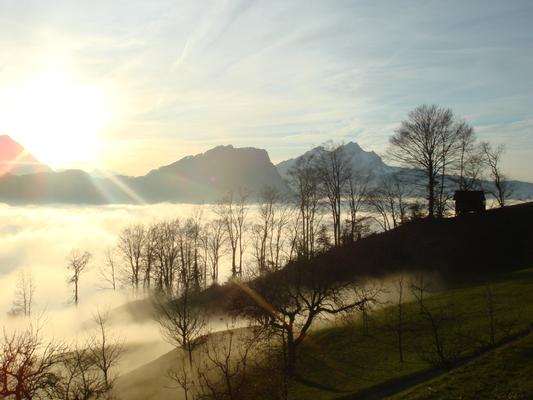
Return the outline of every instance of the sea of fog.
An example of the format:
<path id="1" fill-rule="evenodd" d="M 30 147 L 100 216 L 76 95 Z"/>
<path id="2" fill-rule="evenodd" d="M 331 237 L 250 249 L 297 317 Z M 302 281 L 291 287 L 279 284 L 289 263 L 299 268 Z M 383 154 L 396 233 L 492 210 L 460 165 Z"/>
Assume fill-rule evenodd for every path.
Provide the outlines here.
<path id="1" fill-rule="evenodd" d="M 63 206 L 28 206 L 20 207 L 0 204 L 0 326 L 9 330 L 27 325 L 30 321 L 8 316 L 15 294 L 17 280 L 22 270 L 32 276 L 36 288 L 34 297 L 33 320 L 39 316 L 48 336 L 74 339 L 89 330 L 91 318 L 96 312 L 112 311 L 121 305 L 134 299 L 127 290 L 114 292 L 104 289 L 100 271 L 104 264 L 105 250 L 116 245 L 118 236 L 122 229 L 133 223 L 149 223 L 161 220 L 187 217 L 200 212 L 206 220 L 213 217 L 212 206 L 178 204 L 89 206 L 85 207 Z M 67 257 L 73 248 L 89 251 L 93 257 L 80 281 L 80 302 L 77 308 L 72 304 L 72 288 L 67 281 Z M 124 339 L 130 342 L 138 339 L 160 341 L 160 334 L 157 325 L 149 322 L 135 323 L 136 327 L 117 327 Z M 229 268 L 223 266 L 220 274 L 221 280 L 228 276 Z"/>
<path id="2" fill-rule="evenodd" d="M 206 206 L 175 204 L 162 204 L 141 206 L 123 205 L 80 207 L 54 206 L 47 207 L 33 206 L 16 207 L 0 204 L 0 315 L 6 313 L 11 307 L 15 285 L 20 270 L 30 272 L 37 287 L 35 301 L 38 309 L 45 307 L 49 311 L 70 307 L 71 288 L 67 283 L 67 258 L 71 250 L 76 248 L 90 252 L 93 256 L 86 272 L 82 276 L 80 284 L 80 306 L 98 306 L 98 298 L 106 297 L 105 304 L 110 304 L 110 296 L 103 296 L 102 283 L 99 270 L 104 266 L 104 255 L 107 248 L 116 246 L 118 236 L 125 227 L 134 223 L 146 223 L 179 217 L 184 218 L 201 211 L 204 219 L 212 218 L 212 207 Z"/>
<path id="3" fill-rule="evenodd" d="M 200 213 L 205 222 L 215 217 L 212 205 L 168 204 L 142 205 L 74 206 L 28 206 L 20 207 L 0 204 L 0 327 L 8 331 L 23 329 L 38 318 L 46 338 L 59 338 L 64 341 L 82 340 L 95 326 L 90 322 L 96 312 L 110 312 L 116 317 L 112 323 L 112 330 L 127 343 L 132 344 L 121 369 L 125 372 L 168 351 L 171 347 L 162 340 L 158 324 L 149 318 L 141 321 L 134 319 L 120 306 L 135 299 L 129 290 L 107 290 L 101 276 L 101 270 L 105 264 L 105 253 L 108 248 L 115 247 L 121 230 L 129 225 L 139 223 L 149 223 L 177 218 L 183 219 Z M 17 281 L 22 271 L 31 276 L 36 287 L 31 319 L 10 317 L 8 313 L 12 307 Z M 80 302 L 77 308 L 72 303 L 72 287 L 68 284 L 67 257 L 73 248 L 91 252 L 92 257 L 87 270 L 80 278 Z M 221 262 L 220 280 L 225 280 L 230 274 L 229 254 Z M 224 329 L 226 321 L 215 318 L 211 330 Z M 257 213 L 256 207 L 250 207 L 248 220 L 253 220 Z M 385 292 L 387 297 L 392 296 L 394 289 Z"/>

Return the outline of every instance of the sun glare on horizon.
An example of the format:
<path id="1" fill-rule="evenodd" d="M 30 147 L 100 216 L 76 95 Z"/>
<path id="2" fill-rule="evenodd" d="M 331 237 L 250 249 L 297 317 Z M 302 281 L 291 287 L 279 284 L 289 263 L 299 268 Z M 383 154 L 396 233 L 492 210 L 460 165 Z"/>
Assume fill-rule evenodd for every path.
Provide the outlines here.
<path id="1" fill-rule="evenodd" d="M 81 84 L 60 73 L 50 73 L 29 78 L 16 85 L 0 90 L 0 133 L 9 135 L 20 143 L 38 159 L 54 168 L 69 168 L 96 164 L 100 145 L 99 140 L 102 129 L 110 119 L 110 112 L 107 106 L 106 92 L 97 87 Z"/>

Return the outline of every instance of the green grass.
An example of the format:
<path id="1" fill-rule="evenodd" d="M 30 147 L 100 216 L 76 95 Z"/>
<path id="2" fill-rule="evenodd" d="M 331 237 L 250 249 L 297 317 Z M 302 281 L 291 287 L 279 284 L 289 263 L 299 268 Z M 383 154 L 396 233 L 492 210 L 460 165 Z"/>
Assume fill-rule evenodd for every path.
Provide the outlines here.
<path id="1" fill-rule="evenodd" d="M 378 384 L 431 368 L 432 364 L 427 359 L 427 349 L 431 349 L 432 337 L 427 320 L 420 315 L 418 304 L 408 303 L 406 307 L 407 330 L 404 334 L 404 362 L 400 364 L 396 338 L 390 326 L 393 310 L 389 307 L 373 313 L 370 334 L 364 336 L 360 322 L 352 320 L 338 326 L 313 332 L 301 350 L 299 364 L 299 373 L 307 383 L 296 382 L 290 387 L 291 399 L 333 399 L 346 394 L 355 393 Z M 494 292 L 496 324 L 496 341 L 524 329 L 533 321 L 533 269 L 517 272 L 496 278 L 484 283 L 464 284 L 457 288 L 436 293 L 426 300 L 426 306 L 433 312 L 444 309 L 450 319 L 443 324 L 443 337 L 454 338 L 453 346 L 461 349 L 460 356 L 466 355 L 489 345 L 489 320 L 487 316 L 485 291 L 488 284 Z"/>
<path id="2" fill-rule="evenodd" d="M 390 397 L 389 400 L 456 399 L 487 399 L 524 400 L 533 398 L 533 333 L 524 338 L 490 352 L 466 365 L 396 396 Z"/>

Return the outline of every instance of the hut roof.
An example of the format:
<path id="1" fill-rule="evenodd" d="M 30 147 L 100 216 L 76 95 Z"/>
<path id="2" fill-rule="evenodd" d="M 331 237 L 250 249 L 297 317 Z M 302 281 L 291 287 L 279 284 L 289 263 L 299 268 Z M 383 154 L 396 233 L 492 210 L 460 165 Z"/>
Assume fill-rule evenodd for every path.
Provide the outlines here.
<path id="1" fill-rule="evenodd" d="M 456 191 L 453 198 L 456 201 L 460 201 L 458 202 L 465 201 L 485 201 L 485 196 L 484 191 L 470 191 L 466 190 L 464 191 Z"/>

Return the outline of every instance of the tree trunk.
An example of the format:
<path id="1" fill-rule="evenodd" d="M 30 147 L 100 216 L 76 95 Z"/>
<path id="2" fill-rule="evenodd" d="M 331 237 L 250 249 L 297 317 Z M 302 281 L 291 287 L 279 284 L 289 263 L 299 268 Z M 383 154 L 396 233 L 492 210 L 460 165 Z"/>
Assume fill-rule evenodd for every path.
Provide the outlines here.
<path id="1" fill-rule="evenodd" d="M 432 219 L 435 215 L 435 178 L 433 174 L 433 170 L 429 171 L 428 188 L 428 217 Z"/>
<path id="2" fill-rule="evenodd" d="M 295 376 L 296 372 L 296 346 L 292 332 L 288 332 L 287 345 L 287 375 L 289 378 L 293 378 Z"/>

